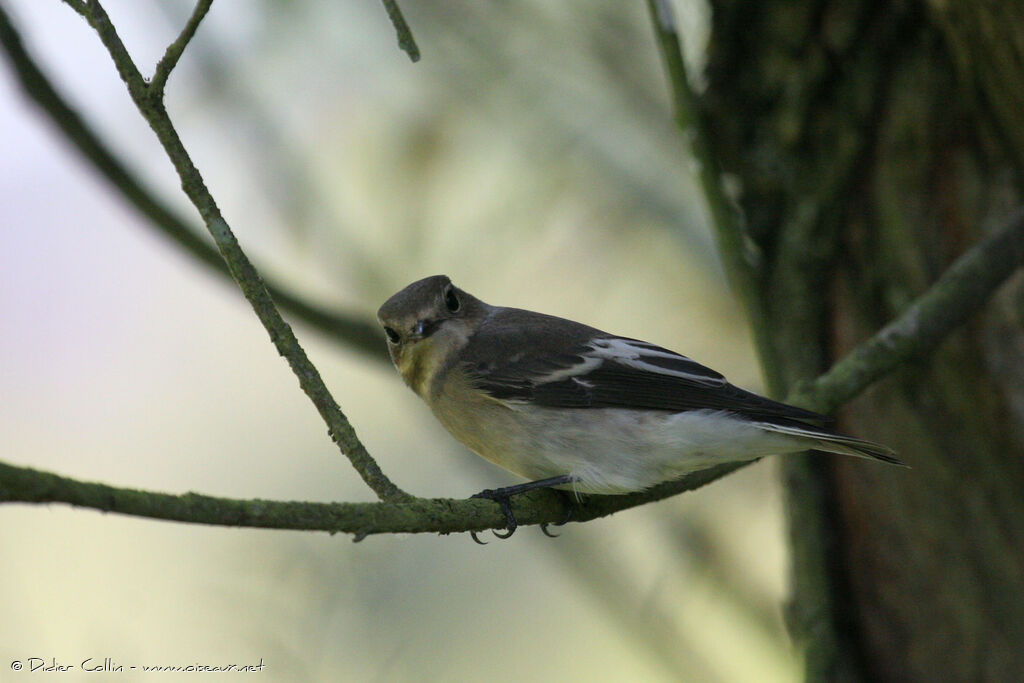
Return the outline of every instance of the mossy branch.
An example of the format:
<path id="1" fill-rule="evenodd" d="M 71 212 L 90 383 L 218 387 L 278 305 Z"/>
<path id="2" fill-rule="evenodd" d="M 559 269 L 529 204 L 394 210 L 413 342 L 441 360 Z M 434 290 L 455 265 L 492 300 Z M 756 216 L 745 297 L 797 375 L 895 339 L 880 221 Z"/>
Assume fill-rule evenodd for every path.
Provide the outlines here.
<path id="1" fill-rule="evenodd" d="M 790 397 L 794 403 L 829 413 L 851 399 L 869 385 L 911 358 L 923 356 L 941 341 L 949 331 L 963 324 L 981 308 L 991 293 L 1024 262 L 1024 209 L 1018 209 L 1003 227 L 974 245 L 958 258 L 934 284 L 896 319 L 839 361 L 828 371 L 812 382 L 799 385 Z"/>
<path id="2" fill-rule="evenodd" d="M 505 516 L 494 502 L 481 499 L 432 499 L 411 497 L 399 500 L 358 503 L 326 503 L 231 499 L 192 493 L 178 495 L 109 486 L 101 483 L 81 481 L 34 469 L 0 463 L 0 502 L 59 503 L 134 516 L 207 525 L 352 533 L 357 541 L 371 534 L 392 533 L 450 533 L 505 528 Z M 573 507 L 572 521 L 584 522 L 700 487 L 739 468 L 741 464 L 730 464 L 703 471 L 640 493 L 622 496 L 590 496 L 577 503 L 551 490 L 536 490 L 516 497 L 511 504 L 520 525 L 562 522 L 567 516 L 567 504 Z"/>

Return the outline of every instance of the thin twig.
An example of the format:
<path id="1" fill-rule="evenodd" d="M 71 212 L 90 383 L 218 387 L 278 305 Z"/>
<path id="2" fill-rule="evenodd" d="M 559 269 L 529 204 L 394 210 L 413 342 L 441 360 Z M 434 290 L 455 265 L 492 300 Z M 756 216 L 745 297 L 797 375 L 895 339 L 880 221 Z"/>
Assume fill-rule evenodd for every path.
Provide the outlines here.
<path id="1" fill-rule="evenodd" d="M 158 63 L 150 83 L 151 92 L 158 97 L 162 98 L 168 77 L 177 64 L 185 49 L 197 30 L 199 25 L 208 12 L 214 0 L 199 0 L 192 14 L 177 39 L 168 46 L 164 55 Z"/>
<path id="2" fill-rule="evenodd" d="M 79 14 L 83 16 L 87 16 L 87 11 L 83 0 L 64 0 L 64 3 L 70 7 Z"/>
<path id="3" fill-rule="evenodd" d="M 648 0 L 648 7 L 670 87 L 675 121 L 688 143 L 693 158 L 699 167 L 698 179 L 709 210 L 713 229 L 731 288 L 743 306 L 749 321 L 767 384 L 773 392 L 780 392 L 782 385 L 779 369 L 771 356 L 770 330 L 758 283 L 758 257 L 745 231 L 739 210 L 725 192 L 720 167 L 707 142 L 708 138 L 697 110 L 697 100 L 688 77 L 673 9 L 669 0 Z"/>
<path id="4" fill-rule="evenodd" d="M 0 5 L 0 43 L 14 74 L 28 98 L 39 106 L 56 128 L 127 201 L 147 220 L 146 224 L 156 229 L 186 251 L 197 261 L 222 276 L 231 276 L 217 249 L 200 237 L 199 231 L 146 187 L 59 92 L 28 53 L 18 32 Z M 389 362 L 378 326 L 366 317 L 335 312 L 311 302 L 268 279 L 265 286 L 280 308 L 333 340 L 381 362 Z M 85 6 L 81 3 L 81 12 L 85 17 Z"/>
<path id="5" fill-rule="evenodd" d="M 99 0 L 89 0 L 88 7 L 89 22 L 97 32 L 112 58 L 139 111 L 151 126 L 178 174 L 185 192 L 202 217 L 228 268 L 267 331 L 279 353 L 286 358 L 304 391 L 314 404 L 328 427 L 329 434 L 370 488 L 383 500 L 405 500 L 411 498 L 387 477 L 367 451 L 299 343 L 289 325 L 282 319 L 258 273 L 239 245 L 178 135 L 160 99 L 150 98 L 148 88 Z"/>
<path id="6" fill-rule="evenodd" d="M 413 63 L 417 62 L 420 58 L 420 52 L 415 40 L 396 0 L 382 0 L 384 6 L 387 12 L 389 18 L 396 32 L 399 46 L 402 50 L 406 52 Z"/>
<path id="7" fill-rule="evenodd" d="M 147 101 L 148 85 L 116 32 L 105 11 L 98 0 L 86 0 L 84 17 L 97 33 L 110 54 L 120 77 L 125 83 L 133 100 L 137 103 Z"/>

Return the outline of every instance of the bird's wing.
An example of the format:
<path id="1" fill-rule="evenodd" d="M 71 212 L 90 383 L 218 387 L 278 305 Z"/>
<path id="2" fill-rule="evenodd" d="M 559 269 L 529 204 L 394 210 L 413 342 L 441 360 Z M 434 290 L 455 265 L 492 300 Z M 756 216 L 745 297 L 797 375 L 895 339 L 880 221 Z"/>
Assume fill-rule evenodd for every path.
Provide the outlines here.
<path id="1" fill-rule="evenodd" d="M 825 416 L 771 400 L 729 384 L 722 375 L 686 357 L 653 344 L 633 339 L 604 335 L 590 338 L 561 348 L 555 353 L 549 344 L 529 345 L 528 340 L 517 352 L 506 355 L 507 362 L 499 363 L 467 362 L 465 367 L 479 388 L 498 400 L 560 408 L 620 408 L 677 412 L 702 409 L 727 410 L 750 419 L 779 418 L 797 420 L 827 421 Z"/>

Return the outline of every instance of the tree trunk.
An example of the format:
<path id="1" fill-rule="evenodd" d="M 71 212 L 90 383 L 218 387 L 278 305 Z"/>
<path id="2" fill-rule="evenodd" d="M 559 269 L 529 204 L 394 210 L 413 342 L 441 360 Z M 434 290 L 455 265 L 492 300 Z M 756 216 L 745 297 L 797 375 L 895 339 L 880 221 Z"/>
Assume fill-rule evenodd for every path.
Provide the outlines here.
<path id="1" fill-rule="evenodd" d="M 1006 217 L 1019 201 L 1024 165 L 1024 4 L 960 0 L 861 2 L 804 0 L 782 3 L 735 0 L 713 2 L 713 25 L 703 109 L 713 147 L 726 172 L 737 177 L 747 226 L 762 256 L 764 301 L 775 333 L 774 356 L 789 382 L 812 377 L 906 307 L 967 247 Z M 1024 681 L 1024 282 L 1017 276 L 984 310 L 929 357 L 884 381 L 841 411 L 839 428 L 893 446 L 914 469 L 900 470 L 868 462 L 815 455 L 791 460 L 787 470 L 793 550 L 794 596 L 790 617 L 795 636 L 807 647 L 808 680 L 893 681 Z"/>

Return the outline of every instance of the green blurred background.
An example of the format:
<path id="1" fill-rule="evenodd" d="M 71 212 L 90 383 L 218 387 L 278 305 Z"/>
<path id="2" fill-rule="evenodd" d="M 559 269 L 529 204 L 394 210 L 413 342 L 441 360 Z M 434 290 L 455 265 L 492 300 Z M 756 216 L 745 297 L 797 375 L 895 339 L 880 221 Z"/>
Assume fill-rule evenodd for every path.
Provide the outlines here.
<path id="1" fill-rule="evenodd" d="M 261 269 L 318 302 L 370 316 L 386 297 L 414 279 L 442 272 L 485 301 L 549 312 L 673 348 L 726 373 L 733 382 L 757 391 L 760 381 L 741 314 L 725 287 L 683 140 L 674 127 L 645 4 L 595 0 L 469 3 L 408 1 L 402 4 L 424 56 L 415 66 L 400 50 L 379 2 L 235 2 L 219 0 L 169 83 L 168 105 L 178 129 L 237 236 Z M 786 558 L 774 462 L 758 463 L 705 489 L 587 524 L 566 526 L 555 541 L 530 528 L 481 548 L 464 535 L 366 538 L 180 525 L 49 506 L 5 506 L 0 511 L 1 679 L 19 680 L 9 662 L 37 657 L 77 667 L 59 680 L 98 679 L 77 670 L 87 656 L 129 665 L 264 664 L 266 680 L 593 680 L 792 681 L 799 677 L 799 661 L 782 628 Z M 126 487 L 281 500 L 371 500 L 237 290 L 193 263 L 126 206 L 20 94 L 7 68 L 0 71 L 0 456 L 5 461 Z M 445 433 L 391 367 L 344 348 L 299 323 L 296 331 L 370 451 L 395 482 L 416 495 L 460 497 L 516 479 L 475 457 Z M 150 130 L 135 111 L 99 41 L 82 19 L 56 0 L 4 1 L 45 71 L 161 197 L 194 216 Z M 110 0 L 105 5 L 137 60 L 148 73 L 189 12 L 187 2 Z M 706 18 L 703 5 L 676 3 L 694 73 L 699 73 Z M 125 673 L 110 680 L 150 680 L 159 674 Z"/>

